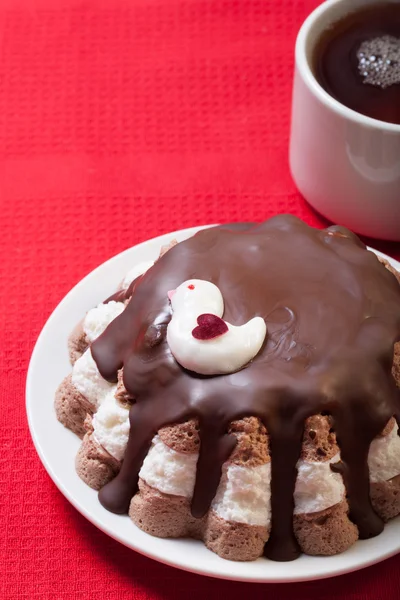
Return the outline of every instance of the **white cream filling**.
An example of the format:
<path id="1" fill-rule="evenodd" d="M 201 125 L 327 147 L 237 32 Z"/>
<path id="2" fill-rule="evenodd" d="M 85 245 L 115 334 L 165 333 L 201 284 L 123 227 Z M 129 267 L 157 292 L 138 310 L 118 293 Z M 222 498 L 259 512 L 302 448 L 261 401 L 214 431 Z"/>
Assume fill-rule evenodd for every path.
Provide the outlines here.
<path id="1" fill-rule="evenodd" d="M 345 495 L 345 489 L 341 475 L 331 470 L 331 464 L 340 461 L 340 455 L 336 454 L 331 460 L 323 462 L 308 462 L 300 460 L 297 465 L 298 472 L 294 496 L 295 502 L 294 514 L 305 514 L 322 511 L 342 501 Z"/>
<path id="2" fill-rule="evenodd" d="M 271 509 L 270 501 L 271 497 L 270 485 L 271 475 L 271 462 L 255 467 L 245 467 L 237 465 L 224 465 L 221 480 L 215 497 L 212 504 L 212 509 L 222 518 L 229 521 L 261 526 L 266 526 L 270 523 Z"/>
<path id="3" fill-rule="evenodd" d="M 122 313 L 125 307 L 124 303 L 115 301 L 111 301 L 105 304 L 101 303 L 96 307 L 88 311 L 83 322 L 83 329 L 86 335 L 88 342 L 91 343 L 101 335 L 112 321 Z"/>
<path id="4" fill-rule="evenodd" d="M 116 390 L 116 385 L 108 382 L 100 375 L 96 364 L 92 356 L 90 348 L 74 363 L 72 374 L 72 382 L 75 388 L 91 403 L 96 407 L 100 406 L 106 396 L 112 389 Z"/>
<path id="5" fill-rule="evenodd" d="M 398 434 L 398 427 L 397 424 L 388 435 L 374 439 L 370 447 L 368 462 L 370 473 L 370 480 L 373 482 L 387 481 L 400 474 L 400 437 Z"/>
<path id="6" fill-rule="evenodd" d="M 152 442 L 152 446 L 144 461 L 139 475 L 150 486 L 164 493 L 174 495 L 188 497 L 192 497 L 195 482 L 196 468 L 198 457 L 198 453 L 183 453 L 174 451 L 163 443 L 159 436 L 155 436 Z"/>
<path id="7" fill-rule="evenodd" d="M 133 281 L 138 277 L 142 275 L 149 269 L 154 265 L 154 261 L 143 261 L 132 268 L 126 275 L 121 284 L 121 289 L 126 290 Z"/>
<path id="8" fill-rule="evenodd" d="M 129 408 L 123 406 L 115 399 L 115 390 L 113 387 L 107 394 L 93 418 L 92 425 L 94 430 L 93 435 L 94 439 L 115 458 L 121 461 L 124 456 L 128 440 L 130 427 L 129 418 Z"/>

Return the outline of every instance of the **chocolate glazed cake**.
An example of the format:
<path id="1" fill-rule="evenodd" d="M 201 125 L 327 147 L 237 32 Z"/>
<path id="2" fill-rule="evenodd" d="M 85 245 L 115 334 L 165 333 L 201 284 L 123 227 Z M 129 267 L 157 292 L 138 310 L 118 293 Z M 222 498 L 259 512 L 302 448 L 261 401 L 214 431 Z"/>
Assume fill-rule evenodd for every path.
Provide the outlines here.
<path id="1" fill-rule="evenodd" d="M 117 399 L 120 410 L 129 408 L 129 441 L 123 456 L 99 446 L 89 422 L 77 466 L 83 479 L 100 490 L 100 501 L 110 512 L 129 513 L 137 524 L 154 535 L 199 537 L 222 556 L 247 560 L 263 553 L 272 560 L 294 560 L 301 551 L 324 554 L 340 552 L 360 538 L 376 536 L 383 530 L 383 521 L 400 513 L 400 461 L 387 470 L 385 480 L 371 479 L 371 470 L 396 459 L 384 454 L 390 440 L 397 445 L 400 410 L 397 344 L 400 339 L 400 287 L 395 275 L 348 230 L 336 227 L 315 231 L 293 216 L 278 216 L 260 225 L 207 229 L 171 248 L 142 276 L 107 301 L 119 305 L 118 315 L 91 344 L 90 371 Z M 219 289 L 224 301 L 223 320 L 238 328 L 258 317 L 266 323 L 265 341 L 254 358 L 235 371 L 212 375 L 186 370 L 172 354 L 167 333 L 173 314 L 169 292 L 189 281 L 209 282 Z M 234 550 L 221 550 L 210 531 L 226 525 L 215 507 L 232 463 L 239 470 L 246 460 L 265 479 L 265 497 L 271 500 L 269 525 L 253 526 L 252 542 L 244 541 L 243 524 L 228 519 L 230 547 L 256 543 L 258 549 L 236 556 Z M 193 490 L 183 495 L 166 487 L 164 494 L 152 487 L 147 458 L 165 443 L 184 456 L 185 470 L 193 469 Z M 302 515 L 299 507 L 304 461 L 308 457 L 344 490 L 332 509 L 319 508 Z M 71 380 L 61 386 L 56 401 L 58 419 L 83 436 L 83 415 L 96 416 L 96 399 L 87 392 L 80 398 L 78 373 L 73 401 L 70 396 Z M 185 512 L 186 526 L 160 532 L 148 522 L 144 506 L 151 505 Z M 339 542 L 329 529 L 323 550 L 311 522 L 327 529 L 334 520 L 346 539 Z M 93 464 L 104 468 L 95 485 L 90 480 Z M 80 355 L 85 346 L 80 336 L 73 349 Z M 379 448 L 377 460 L 371 457 L 371 448 Z"/>

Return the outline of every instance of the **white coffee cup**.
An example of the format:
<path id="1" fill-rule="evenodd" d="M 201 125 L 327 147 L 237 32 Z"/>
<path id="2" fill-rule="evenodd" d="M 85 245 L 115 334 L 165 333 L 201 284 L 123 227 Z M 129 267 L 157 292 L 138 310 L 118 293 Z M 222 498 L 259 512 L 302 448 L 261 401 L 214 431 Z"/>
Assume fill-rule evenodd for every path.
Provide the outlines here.
<path id="1" fill-rule="evenodd" d="M 316 43 L 325 29 L 345 15 L 367 5 L 377 4 L 378 0 L 327 0 L 308 17 L 299 32 L 296 44 L 291 136 L 290 147 L 290 165 L 293 178 L 298 188 L 307 201 L 320 213 L 331 221 L 347 227 L 360 234 L 382 239 L 400 241 L 400 125 L 387 123 L 364 116 L 348 108 L 333 98 L 320 86 L 313 73 L 311 61 Z"/>

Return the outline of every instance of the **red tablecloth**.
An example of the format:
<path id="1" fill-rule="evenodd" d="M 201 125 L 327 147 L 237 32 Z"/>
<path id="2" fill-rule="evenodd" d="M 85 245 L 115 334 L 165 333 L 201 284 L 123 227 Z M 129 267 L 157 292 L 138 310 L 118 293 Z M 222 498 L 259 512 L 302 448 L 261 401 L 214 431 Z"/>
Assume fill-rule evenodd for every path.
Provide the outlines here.
<path id="1" fill-rule="evenodd" d="M 313 224 L 323 223 L 298 194 L 288 172 L 287 156 L 294 39 L 302 20 L 318 2 L 308 0 L 0 0 L 0 306 L 0 420 L 1 428 L 0 527 L 0 597 L 35 599 L 201 599 L 209 597 L 312 600 L 316 599 L 383 600 L 400 598 L 400 556 L 364 571 L 334 580 L 285 586 L 246 585 L 207 579 L 162 566 L 119 545 L 91 525 L 72 508 L 49 479 L 34 450 L 27 428 L 24 404 L 24 384 L 29 357 L 38 334 L 51 311 L 71 287 L 102 261 L 130 246 L 155 235 L 191 225 L 222 221 L 261 220 L 281 211 L 293 212 Z M 400 258 L 400 245 L 377 245 Z"/>

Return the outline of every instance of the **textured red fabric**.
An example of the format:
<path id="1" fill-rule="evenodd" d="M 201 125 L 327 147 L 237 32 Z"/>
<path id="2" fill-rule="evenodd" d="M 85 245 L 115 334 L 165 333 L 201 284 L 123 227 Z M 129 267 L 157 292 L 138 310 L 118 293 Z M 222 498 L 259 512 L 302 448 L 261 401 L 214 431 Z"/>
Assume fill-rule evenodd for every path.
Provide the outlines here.
<path id="1" fill-rule="evenodd" d="M 24 405 L 24 384 L 29 357 L 38 334 L 53 308 L 76 282 L 110 256 L 149 237 L 191 225 L 224 221 L 261 220 L 282 211 L 295 213 L 312 224 L 324 223 L 299 196 L 290 177 L 287 161 L 294 37 L 303 19 L 318 2 L 308 0 L 0 0 L 0 302 L 0 428 L 0 528 L 1 599 L 179 599 L 212 597 L 299 600 L 383 600 L 400 598 L 400 556 L 361 572 L 329 581 L 279 586 L 246 585 L 207 579 L 162 566 L 119 545 L 91 525 L 72 508 L 49 479 L 34 450 L 28 433 Z M 400 259 L 400 245 L 375 244 Z"/>

